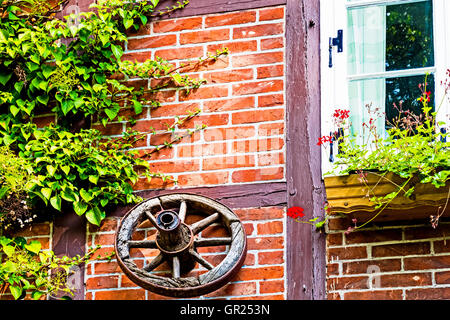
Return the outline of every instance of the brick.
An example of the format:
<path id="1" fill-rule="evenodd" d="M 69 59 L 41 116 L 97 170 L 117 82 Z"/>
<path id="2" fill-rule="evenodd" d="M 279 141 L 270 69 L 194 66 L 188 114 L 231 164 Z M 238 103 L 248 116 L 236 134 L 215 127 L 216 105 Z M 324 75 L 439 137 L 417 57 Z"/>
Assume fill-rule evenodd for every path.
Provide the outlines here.
<path id="1" fill-rule="evenodd" d="M 119 290 L 115 290 L 101 291 L 95 292 L 95 300 L 145 300 L 145 290 L 143 289 L 130 289 L 128 290 L 123 289 Z"/>
<path id="2" fill-rule="evenodd" d="M 337 263 L 329 263 L 331 264 L 327 264 L 326 271 L 327 276 L 339 275 L 339 264 Z"/>
<path id="3" fill-rule="evenodd" d="M 185 18 L 181 19 L 169 20 L 154 22 L 153 27 L 153 33 L 162 33 L 175 32 L 187 30 L 191 30 L 200 29 L 202 26 L 202 17 L 194 17 L 192 18 Z"/>
<path id="4" fill-rule="evenodd" d="M 285 109 L 272 109 L 268 110 L 248 111 L 237 112 L 232 115 L 232 124 L 240 124 L 255 123 L 271 121 L 284 120 L 285 113 Z"/>
<path id="5" fill-rule="evenodd" d="M 272 293 L 279 293 L 279 292 L 283 293 L 285 289 L 284 280 L 272 280 L 270 281 L 264 281 L 260 282 L 260 292 L 261 294 Z"/>
<path id="6" fill-rule="evenodd" d="M 328 226 L 329 230 L 335 230 L 333 231 L 340 230 L 347 230 L 350 225 L 351 221 L 350 220 L 347 216 L 343 217 L 330 217 L 328 221 Z"/>
<path id="7" fill-rule="evenodd" d="M 435 274 L 435 278 L 436 284 L 450 284 L 450 273 L 449 271 L 446 271 L 442 272 L 436 272 Z"/>
<path id="8" fill-rule="evenodd" d="M 92 277 L 88 278 L 86 282 L 86 289 L 91 290 L 104 289 L 113 288 L 117 288 L 118 286 L 118 281 L 119 277 L 118 276 L 114 276 L 108 275 L 109 276 L 104 276 Z"/>
<path id="9" fill-rule="evenodd" d="M 163 49 L 155 51 L 155 57 L 159 57 L 166 60 L 170 60 L 193 59 L 198 58 L 204 55 L 204 51 L 202 46 L 196 46 L 194 47 L 185 47 L 170 49 Z"/>
<path id="10" fill-rule="evenodd" d="M 153 150 L 154 152 L 154 148 L 149 148 L 151 149 L 141 149 L 137 150 L 138 152 L 138 157 L 143 160 L 149 161 L 154 160 L 165 160 L 174 158 L 174 149 L 172 148 L 164 148 L 152 153 Z"/>
<path id="11" fill-rule="evenodd" d="M 222 56 L 217 59 L 206 59 L 202 61 L 180 61 L 181 67 L 178 71 L 181 73 L 198 72 L 216 70 L 224 69 L 228 68 L 230 64 L 230 60 L 228 56 Z"/>
<path id="12" fill-rule="evenodd" d="M 268 301 L 275 300 L 285 300 L 284 295 L 280 294 L 276 295 L 269 295 L 253 296 L 237 297 L 233 297 L 229 299 L 231 300 L 270 300 Z"/>
<path id="13" fill-rule="evenodd" d="M 227 114 L 216 114 L 214 115 L 198 115 L 186 121 L 181 125 L 179 125 L 180 130 L 181 129 L 185 129 L 189 128 L 193 129 L 199 126 L 200 126 L 204 125 L 208 127 L 223 126 L 228 124 L 229 120 L 229 115 Z"/>
<path id="14" fill-rule="evenodd" d="M 258 166 L 269 166 L 273 165 L 284 164 L 285 163 L 284 158 L 284 154 L 282 153 L 274 153 L 270 154 L 258 154 Z"/>
<path id="15" fill-rule="evenodd" d="M 338 233 L 334 234 L 332 233 L 326 235 L 326 240 L 327 246 L 335 246 L 342 245 L 343 243 L 343 235 L 342 233 Z"/>
<path id="16" fill-rule="evenodd" d="M 228 172 L 216 172 L 214 173 L 204 173 L 198 174 L 180 175 L 178 178 L 178 182 L 179 186 L 192 186 L 211 185 L 215 185 L 226 184 L 228 181 Z"/>
<path id="17" fill-rule="evenodd" d="M 357 259 L 362 259 L 367 258 L 367 249 L 364 245 L 360 247 L 355 247 L 333 248 L 329 248 L 327 251 L 327 257 L 328 261 L 346 260 Z"/>
<path id="18" fill-rule="evenodd" d="M 279 264 L 283 264 L 284 262 L 284 252 L 282 251 L 265 251 L 263 252 L 258 252 L 258 264 L 263 265 Z"/>
<path id="19" fill-rule="evenodd" d="M 233 29 L 233 39 L 251 38 L 267 36 L 275 35 L 284 33 L 284 28 L 283 23 L 274 23 L 272 24 L 265 24 L 257 25 L 242 27 L 237 27 Z"/>
<path id="20" fill-rule="evenodd" d="M 128 61 L 142 63 L 149 59 L 151 59 L 151 51 L 148 51 L 144 52 L 137 52 L 125 53 L 121 58 L 122 61 Z"/>
<path id="21" fill-rule="evenodd" d="M 366 289 L 368 289 L 368 277 L 366 276 L 358 276 L 354 277 L 343 277 L 331 278 L 327 279 L 327 286 L 328 290 L 332 291 L 339 290 Z"/>
<path id="22" fill-rule="evenodd" d="M 255 97 L 244 97 L 240 98 L 232 98 L 224 100 L 204 101 L 204 112 L 219 112 L 239 110 L 243 109 L 254 108 L 255 104 Z"/>
<path id="23" fill-rule="evenodd" d="M 162 36 L 157 36 L 147 37 L 136 39 L 132 39 L 128 40 L 128 47 L 127 45 L 128 50 L 137 50 L 163 47 L 176 45 L 177 40 L 176 35 L 166 35 Z"/>
<path id="24" fill-rule="evenodd" d="M 280 150 L 284 147 L 284 142 L 283 138 L 266 138 L 268 139 L 251 140 L 233 141 L 231 148 L 231 153 L 248 153 L 268 151 Z"/>
<path id="25" fill-rule="evenodd" d="M 275 38 L 261 39 L 260 46 L 262 51 L 266 50 L 270 50 L 274 49 L 283 48 L 284 46 L 284 38 L 282 37 L 277 37 L 279 38 Z"/>
<path id="26" fill-rule="evenodd" d="M 237 67 L 245 67 L 249 66 L 269 64 L 280 63 L 284 61 L 284 53 L 280 51 L 280 52 L 261 53 L 257 53 L 239 56 L 232 57 L 232 66 L 236 68 Z"/>
<path id="27" fill-rule="evenodd" d="M 282 91 L 284 87 L 284 80 L 270 80 L 268 81 L 261 81 L 257 82 L 247 83 L 233 84 L 232 89 L 233 95 L 237 96 L 242 95 L 248 95 L 253 94 L 273 92 Z"/>
<path id="28" fill-rule="evenodd" d="M 406 300 L 450 300 L 450 287 L 446 287 L 444 288 L 436 288 L 416 289 L 406 290 Z"/>
<path id="29" fill-rule="evenodd" d="M 143 178 L 139 179 L 137 183 L 133 186 L 133 189 L 137 191 L 140 190 L 162 189 L 172 187 L 176 184 L 175 183 L 172 179 L 168 179 L 164 180 L 163 179 L 158 177 L 154 177 L 149 182 L 147 178 Z"/>
<path id="30" fill-rule="evenodd" d="M 280 122 L 278 123 L 270 123 L 264 124 L 264 123 L 259 125 L 258 134 L 260 136 L 265 136 L 280 135 L 284 134 L 284 122 Z"/>
<path id="31" fill-rule="evenodd" d="M 224 48 L 228 48 L 229 54 L 234 54 L 246 52 L 253 52 L 258 50 L 257 45 L 257 41 L 255 40 L 247 40 L 245 41 L 238 41 L 226 42 L 218 44 L 211 44 L 207 46 L 207 52 L 209 52 L 215 54 L 218 50 L 222 51 Z"/>
<path id="32" fill-rule="evenodd" d="M 284 65 L 274 65 L 270 66 L 266 66 L 257 68 L 257 78 L 260 79 L 271 78 L 276 77 L 280 77 L 284 75 Z"/>
<path id="33" fill-rule="evenodd" d="M 402 229 L 393 229 L 391 230 L 384 230 L 366 231 L 362 231 L 352 232 L 346 235 L 345 234 L 346 244 L 370 243 L 377 242 L 394 241 L 398 241 L 402 240 Z"/>
<path id="34" fill-rule="evenodd" d="M 425 242 L 423 243 L 402 243 L 398 244 L 384 245 L 376 246 L 372 247 L 372 256 L 375 257 L 401 256 L 426 254 L 430 254 L 430 244 Z"/>
<path id="35" fill-rule="evenodd" d="M 247 239 L 248 246 L 248 250 L 274 249 L 283 249 L 284 247 L 284 238 L 280 236 L 274 236 L 270 237 L 252 237 Z"/>
<path id="36" fill-rule="evenodd" d="M 179 161 L 174 161 L 154 162 L 150 162 L 150 168 L 152 172 L 171 173 L 177 173 L 189 171 L 196 171 L 200 170 L 200 160 L 183 160 Z"/>
<path id="37" fill-rule="evenodd" d="M 235 82 L 240 81 L 251 80 L 254 78 L 253 69 L 237 69 L 239 70 L 221 71 L 208 73 L 204 74 L 204 79 L 209 83 L 224 83 Z"/>
<path id="38" fill-rule="evenodd" d="M 381 275 L 380 278 L 382 287 L 402 287 L 421 286 L 425 286 L 433 284 L 431 278 L 431 273 L 406 273 L 408 274 L 403 274 Z"/>
<path id="39" fill-rule="evenodd" d="M 277 219 L 285 217 L 285 207 L 263 207 L 261 208 L 236 209 L 233 211 L 239 216 L 242 221 L 252 221 L 272 219 Z"/>
<path id="40" fill-rule="evenodd" d="M 213 143 L 209 144 L 202 144 L 182 146 L 178 146 L 178 157 L 198 157 L 218 155 L 225 154 L 227 153 L 227 147 L 226 143 Z"/>
<path id="41" fill-rule="evenodd" d="M 241 283 L 229 283 L 227 284 L 223 287 L 213 292 L 206 295 L 204 296 L 209 297 L 219 297 L 240 296 L 256 294 L 257 292 L 256 286 L 256 282 L 243 282 Z"/>
<path id="42" fill-rule="evenodd" d="M 274 279 L 278 279 L 283 278 L 284 274 L 284 268 L 281 266 L 263 266 L 265 267 L 249 268 L 242 268 L 233 279 L 233 281 L 242 281 L 259 280 Z"/>
<path id="43" fill-rule="evenodd" d="M 275 8 L 261 9 L 259 12 L 259 21 L 264 21 L 281 19 L 284 18 L 284 8 L 280 7 L 281 8 Z"/>
<path id="44" fill-rule="evenodd" d="M 432 228 L 429 226 L 423 227 L 409 228 L 405 229 L 405 240 L 413 240 L 433 238 L 443 238 L 447 235 L 450 234 L 450 225 L 440 224 L 436 229 Z"/>
<path id="45" fill-rule="evenodd" d="M 404 258 L 404 266 L 405 270 L 422 270 L 435 269 L 450 268 L 450 256 L 427 256 L 425 257 L 420 257 Z"/>
<path id="46" fill-rule="evenodd" d="M 180 91 L 180 101 L 196 100 L 201 99 L 207 99 L 224 97 L 228 96 L 228 87 L 226 86 L 212 86 L 210 87 L 202 87 L 197 89 L 191 90 L 189 94 L 184 90 Z"/>
<path id="47" fill-rule="evenodd" d="M 268 95 L 258 96 L 258 106 L 259 108 L 272 107 L 277 106 L 284 105 L 284 95 L 282 94 L 272 94 Z"/>
<path id="48" fill-rule="evenodd" d="M 401 259 L 387 259 L 385 260 L 368 260 L 351 262 L 343 263 L 343 274 L 358 274 L 371 273 L 370 270 L 374 270 L 374 267 L 379 268 L 380 272 L 392 272 L 401 270 Z"/>
<path id="49" fill-rule="evenodd" d="M 41 236 L 48 236 L 50 235 L 51 225 L 48 223 L 37 223 L 26 227 L 14 233 L 15 238 L 16 237 L 22 237 Z"/>
<path id="50" fill-rule="evenodd" d="M 232 182 L 237 183 L 260 181 L 276 180 L 283 179 L 284 175 L 284 171 L 282 167 L 280 168 L 271 168 L 253 169 L 236 171 L 232 173 Z"/>
<path id="51" fill-rule="evenodd" d="M 110 123 L 105 126 L 104 126 L 101 124 L 96 125 L 92 125 L 91 128 L 94 129 L 98 130 L 104 135 L 108 136 L 117 135 L 121 135 L 124 131 L 124 127 L 122 123 Z"/>
<path id="52" fill-rule="evenodd" d="M 132 125 L 132 124 L 127 123 L 127 127 L 131 128 L 134 130 L 141 132 L 151 132 L 155 130 L 167 130 L 168 126 L 172 126 L 173 125 L 175 120 L 172 118 L 166 118 L 168 119 L 156 120 L 140 120 L 136 121 L 136 123 Z"/>
<path id="53" fill-rule="evenodd" d="M 56 118 L 55 115 L 51 115 L 47 116 L 43 116 L 35 117 L 32 119 L 32 121 L 38 128 L 43 128 L 50 125 L 51 123 L 55 123 Z"/>
<path id="54" fill-rule="evenodd" d="M 160 91 L 153 93 L 144 95 L 143 98 L 144 99 L 151 101 L 159 102 L 164 103 L 174 102 L 176 99 L 177 95 L 177 91 L 175 90 L 162 90 L 164 91 Z"/>
<path id="55" fill-rule="evenodd" d="M 212 141 L 219 141 L 228 140 L 241 139 L 250 138 L 255 136 L 255 128 L 250 126 L 244 126 L 246 127 L 226 128 L 219 128 L 207 129 L 203 131 L 205 141 L 209 142 Z"/>
<path id="56" fill-rule="evenodd" d="M 270 235 L 279 234 L 283 232 L 283 223 L 280 221 L 271 221 L 269 222 L 263 223 L 259 223 L 257 226 L 257 231 L 258 235 Z"/>
<path id="57" fill-rule="evenodd" d="M 205 26 L 206 28 L 223 26 L 230 25 L 242 24 L 254 22 L 256 21 L 256 11 L 247 11 L 245 12 L 237 12 L 206 17 L 205 22 Z"/>
<path id="58" fill-rule="evenodd" d="M 127 37 L 134 37 L 139 36 L 150 35 L 151 33 L 151 25 L 149 24 L 145 25 L 141 25 L 138 30 L 134 29 L 134 27 L 127 30 L 126 33 Z"/>
<path id="59" fill-rule="evenodd" d="M 348 292 L 344 293 L 344 300 L 402 300 L 403 298 L 403 294 L 402 290 L 377 290 L 375 291 L 368 291 Z"/>
<path id="60" fill-rule="evenodd" d="M 441 241 L 435 241 L 433 242 L 434 252 L 437 253 L 450 253 L 450 238 L 449 240 Z"/>
<path id="61" fill-rule="evenodd" d="M 251 167 L 255 167 L 255 157 L 250 155 L 243 156 L 238 156 L 220 157 L 203 159 L 203 165 L 202 167 L 204 171 L 213 170 L 217 170 L 234 168 Z"/>
<path id="62" fill-rule="evenodd" d="M 121 273 L 121 269 L 117 262 L 115 261 L 111 261 L 107 262 L 95 262 L 94 267 L 94 273 L 97 275 L 102 274 Z"/>
<path id="63" fill-rule="evenodd" d="M 98 245 L 114 245 L 115 238 L 115 234 L 97 234 L 95 237 L 95 244 Z"/>
<path id="64" fill-rule="evenodd" d="M 216 29 L 218 30 L 213 30 L 199 31 L 183 33 L 180 34 L 180 45 L 191 44 L 204 43 L 216 41 L 230 40 L 230 29 Z"/>
<path id="65" fill-rule="evenodd" d="M 197 103 L 178 103 L 180 104 L 163 105 L 157 108 L 151 109 L 151 117 L 153 118 L 164 117 L 179 116 L 186 115 L 190 112 L 194 112 L 200 109 L 200 105 Z"/>

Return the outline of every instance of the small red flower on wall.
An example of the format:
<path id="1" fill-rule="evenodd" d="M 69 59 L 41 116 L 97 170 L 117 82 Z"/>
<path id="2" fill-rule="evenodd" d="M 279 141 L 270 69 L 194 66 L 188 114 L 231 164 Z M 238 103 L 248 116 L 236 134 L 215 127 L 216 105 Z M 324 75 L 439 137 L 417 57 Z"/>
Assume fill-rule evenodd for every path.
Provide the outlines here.
<path id="1" fill-rule="evenodd" d="M 294 219 L 300 218 L 305 216 L 304 212 L 303 214 L 304 209 L 300 207 L 292 207 L 288 209 L 287 214 L 290 217 Z"/>

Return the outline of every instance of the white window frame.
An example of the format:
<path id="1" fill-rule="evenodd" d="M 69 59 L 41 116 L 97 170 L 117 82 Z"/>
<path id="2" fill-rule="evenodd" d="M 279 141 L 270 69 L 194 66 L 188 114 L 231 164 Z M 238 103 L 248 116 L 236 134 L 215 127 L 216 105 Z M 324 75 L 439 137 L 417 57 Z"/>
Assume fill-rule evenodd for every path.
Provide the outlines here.
<path id="1" fill-rule="evenodd" d="M 405 3 L 420 2 L 425 0 L 362 0 L 349 3 L 345 0 L 320 0 L 321 39 L 321 128 L 322 136 L 328 136 L 333 129 L 331 119 L 334 110 L 338 108 L 346 110 L 349 103 L 348 94 L 348 80 L 360 78 L 360 76 L 347 76 L 347 38 L 348 34 L 347 25 L 347 8 L 353 6 L 388 5 Z M 446 79 L 446 70 L 450 68 L 450 20 L 447 21 L 450 16 L 450 0 L 433 0 L 433 6 L 435 66 L 428 68 L 385 72 L 378 74 L 370 74 L 369 76 L 375 79 L 382 75 L 397 76 L 408 76 L 415 75 L 419 72 L 434 73 L 436 86 L 435 97 L 436 102 L 438 106 L 444 95 L 444 88 L 439 84 Z M 343 53 L 338 53 L 336 47 L 333 47 L 333 67 L 329 69 L 329 37 L 336 37 L 339 29 L 343 29 Z M 330 154 L 329 148 L 322 148 L 322 175 L 332 170 L 334 166 L 329 160 Z M 450 110 L 450 102 L 446 99 L 437 116 L 438 121 L 447 121 L 446 116 Z M 337 150 L 335 145 L 333 154 L 336 155 Z"/>

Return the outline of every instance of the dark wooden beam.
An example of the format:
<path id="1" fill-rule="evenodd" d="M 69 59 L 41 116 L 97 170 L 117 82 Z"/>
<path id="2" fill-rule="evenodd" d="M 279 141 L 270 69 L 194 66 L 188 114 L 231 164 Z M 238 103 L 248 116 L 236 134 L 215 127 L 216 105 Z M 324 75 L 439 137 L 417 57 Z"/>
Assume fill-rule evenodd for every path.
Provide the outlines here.
<path id="1" fill-rule="evenodd" d="M 162 189 L 158 190 L 149 190 L 137 192 L 138 195 L 145 199 L 161 195 L 179 192 L 180 193 L 189 193 L 207 196 L 216 200 L 233 209 L 258 207 L 279 206 L 286 206 L 287 202 L 286 195 L 286 183 L 282 182 L 274 183 L 260 183 L 254 184 L 236 185 L 209 187 L 185 188 L 166 190 Z M 122 216 L 131 209 L 135 205 L 130 205 L 117 208 L 108 214 L 110 216 Z"/>
<path id="2" fill-rule="evenodd" d="M 286 4 L 286 0 L 191 0 L 189 4 L 184 9 L 175 11 L 168 16 L 164 16 L 163 19 L 176 18 L 199 15 L 221 13 L 235 11 L 252 9 Z M 165 7 L 174 5 L 178 1 L 172 0 L 161 0 L 157 8 L 158 9 L 164 10 Z"/>
<path id="3" fill-rule="evenodd" d="M 316 142 L 320 134 L 320 46 L 319 0 L 302 1 L 294 0 L 287 0 L 286 43 L 287 86 L 286 90 L 287 102 L 287 167 L 288 207 L 297 206 L 304 208 L 307 216 L 312 217 L 323 216 L 324 192 L 323 183 L 321 179 L 321 157 L 320 148 L 316 147 Z M 287 227 L 287 298 L 294 300 L 325 299 L 325 237 L 315 231 L 311 225 L 298 223 L 288 218 Z"/>

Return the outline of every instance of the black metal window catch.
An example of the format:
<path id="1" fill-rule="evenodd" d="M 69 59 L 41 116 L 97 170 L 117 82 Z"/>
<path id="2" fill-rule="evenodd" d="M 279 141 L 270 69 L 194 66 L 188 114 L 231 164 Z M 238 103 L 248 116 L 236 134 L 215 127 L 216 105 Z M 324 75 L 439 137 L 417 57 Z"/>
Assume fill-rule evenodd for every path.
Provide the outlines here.
<path id="1" fill-rule="evenodd" d="M 338 30 L 337 35 L 337 37 L 335 38 L 330 37 L 329 40 L 329 68 L 332 68 L 333 66 L 333 47 L 336 46 L 337 48 L 337 52 L 339 53 L 343 52 L 343 30 Z"/>
<path id="2" fill-rule="evenodd" d="M 339 128 L 337 132 L 334 133 L 330 132 L 331 139 L 330 148 L 330 154 L 329 161 L 333 164 L 335 160 L 333 148 L 334 146 L 334 142 L 337 142 L 337 153 L 338 155 L 342 152 L 340 143 L 341 145 L 342 139 L 340 138 L 344 138 L 344 130 L 343 128 Z"/>

